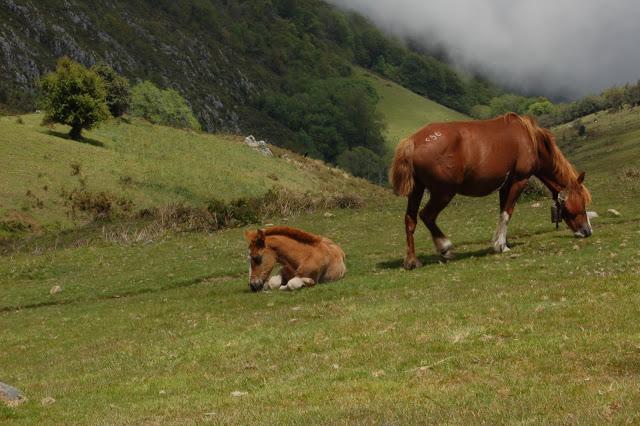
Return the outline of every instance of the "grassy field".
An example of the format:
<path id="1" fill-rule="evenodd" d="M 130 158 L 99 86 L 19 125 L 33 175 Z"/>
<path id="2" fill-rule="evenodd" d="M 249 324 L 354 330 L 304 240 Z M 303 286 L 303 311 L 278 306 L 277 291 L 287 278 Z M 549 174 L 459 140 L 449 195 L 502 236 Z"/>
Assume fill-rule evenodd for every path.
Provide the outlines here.
<path id="1" fill-rule="evenodd" d="M 382 78 L 365 70 L 361 69 L 357 72 L 371 83 L 381 98 L 377 108 L 385 118 L 388 125 L 386 137 L 390 148 L 394 148 L 400 140 L 410 135 L 427 124 L 433 122 L 453 121 L 470 119 L 467 116 L 414 93 L 407 89 L 395 83 Z"/>
<path id="2" fill-rule="evenodd" d="M 69 207 L 61 194 L 81 187 L 92 193 L 107 192 L 116 195 L 120 199 L 132 202 L 135 210 L 181 202 L 200 206 L 213 198 L 225 201 L 262 195 L 270 188 L 282 188 L 298 193 L 310 192 L 314 194 L 347 193 L 366 188 L 373 190 L 372 186 L 359 179 L 350 178 L 341 171 L 327 167 L 322 163 L 276 149 L 276 158 L 266 158 L 244 145 L 239 137 L 189 132 L 149 124 L 135 118 L 130 124 L 115 120 L 91 132 L 86 132 L 86 144 L 66 139 L 67 127 L 58 126 L 51 129 L 41 126 L 42 115 L 34 114 L 17 117 L 0 117 L 0 219 L 18 220 L 39 229 L 65 229 L 86 222 L 85 217 L 72 222 L 69 217 Z"/>
<path id="3" fill-rule="evenodd" d="M 563 145 L 578 167 L 585 170 L 599 218 L 593 221 L 595 235 L 590 239 L 576 240 L 566 228 L 557 232 L 549 221 L 549 200 L 521 200 L 510 227 L 511 253 L 490 255 L 490 239 L 497 221 L 497 195 L 481 199 L 457 198 L 442 216 L 441 225 L 457 246 L 458 259 L 446 264 L 439 264 L 424 226 L 417 233 L 417 250 L 425 266 L 409 273 L 401 269 L 404 250 L 403 200 L 381 196 L 361 210 L 337 210 L 275 221 L 330 236 L 347 251 L 348 276 L 342 281 L 295 293 L 249 293 L 242 228 L 213 233 L 166 234 L 157 239 L 132 244 L 98 236 L 57 244 L 51 237 L 0 258 L 0 380 L 22 389 L 30 400 L 15 410 L 0 406 L 0 422 L 12 424 L 224 424 L 517 423 L 640 423 L 640 245 L 640 173 L 640 111 L 586 117 L 587 137 L 578 137 L 569 125 L 558 130 Z M 621 212 L 620 218 L 606 212 L 610 207 Z M 56 285 L 63 291 L 53 294 L 48 291 Z"/>

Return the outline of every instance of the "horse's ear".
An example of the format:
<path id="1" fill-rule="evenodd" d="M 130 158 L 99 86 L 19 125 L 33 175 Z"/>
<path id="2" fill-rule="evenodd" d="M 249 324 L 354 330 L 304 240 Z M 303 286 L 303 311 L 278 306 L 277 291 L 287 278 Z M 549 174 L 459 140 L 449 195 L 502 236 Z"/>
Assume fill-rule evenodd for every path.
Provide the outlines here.
<path id="1" fill-rule="evenodd" d="M 265 233 L 263 229 L 259 229 L 257 232 L 256 245 L 261 248 L 264 248 L 265 246 Z"/>
<path id="2" fill-rule="evenodd" d="M 251 231 L 245 231 L 244 233 L 244 237 L 246 241 L 246 242 L 250 243 L 252 240 L 253 239 L 251 233 L 252 235 Z"/>
<path id="3" fill-rule="evenodd" d="M 581 172 L 578 178 L 578 183 L 581 184 L 584 182 L 585 176 L 585 172 L 583 172 L 585 171 Z"/>

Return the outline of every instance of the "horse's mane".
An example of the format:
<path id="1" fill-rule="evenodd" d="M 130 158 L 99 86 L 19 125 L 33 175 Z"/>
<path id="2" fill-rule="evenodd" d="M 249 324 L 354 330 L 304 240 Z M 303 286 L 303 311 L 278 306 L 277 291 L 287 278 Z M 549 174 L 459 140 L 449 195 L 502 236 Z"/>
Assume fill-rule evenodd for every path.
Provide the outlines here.
<path id="1" fill-rule="evenodd" d="M 321 242 L 322 238 L 298 229 L 284 226 L 275 226 L 273 227 L 269 227 L 264 230 L 266 236 L 285 236 L 295 240 L 301 243 L 313 245 L 314 244 Z"/>
<path id="2" fill-rule="evenodd" d="M 575 182 L 578 178 L 578 174 L 576 170 L 569 162 L 558 147 L 553 134 L 548 130 L 540 127 L 535 119 L 529 116 L 523 116 L 513 113 L 504 114 L 504 118 L 507 122 L 513 119 L 518 120 L 528 133 L 536 151 L 537 152 L 541 143 L 549 152 L 552 163 L 553 172 L 557 179 L 567 184 Z"/>
<path id="3" fill-rule="evenodd" d="M 528 133 L 534 146 L 535 152 L 539 152 L 539 148 L 541 144 L 546 148 L 550 155 L 552 171 L 557 180 L 567 186 L 571 185 L 577 182 L 579 174 L 574 167 L 566 158 L 557 145 L 555 137 L 552 132 L 547 129 L 540 127 L 535 119 L 529 116 L 523 116 L 513 113 L 508 113 L 503 116 L 508 123 L 512 118 L 518 120 Z M 590 203 L 591 196 L 588 190 L 583 186 L 582 195 L 586 204 Z"/>

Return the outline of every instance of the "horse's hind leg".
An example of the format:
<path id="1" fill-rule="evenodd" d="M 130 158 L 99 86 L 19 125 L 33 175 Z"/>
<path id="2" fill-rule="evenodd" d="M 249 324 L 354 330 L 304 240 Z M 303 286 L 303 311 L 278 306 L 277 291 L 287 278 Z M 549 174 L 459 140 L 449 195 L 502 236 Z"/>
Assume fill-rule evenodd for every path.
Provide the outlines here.
<path id="1" fill-rule="evenodd" d="M 420 212 L 420 216 L 423 221 L 432 234 L 432 238 L 438 253 L 443 259 L 448 260 L 452 259 L 454 255 L 452 251 L 453 245 L 451 242 L 436 224 L 436 220 L 441 211 L 448 205 L 455 195 L 454 193 L 431 193 L 431 196 L 424 209 Z"/>
<path id="2" fill-rule="evenodd" d="M 407 252 L 404 264 L 405 269 L 410 270 L 422 266 L 416 257 L 415 250 L 414 235 L 417 224 L 418 213 L 421 201 L 424 194 L 424 187 L 416 183 L 413 192 L 409 195 L 405 219 L 405 226 L 407 246 Z"/>
<path id="3" fill-rule="evenodd" d="M 526 187 L 529 179 L 524 179 L 519 181 L 511 182 L 500 189 L 500 215 L 497 228 L 493 238 L 493 248 L 496 253 L 502 253 L 510 251 L 507 241 L 507 236 L 508 224 L 512 216 L 517 201 L 522 192 Z"/>

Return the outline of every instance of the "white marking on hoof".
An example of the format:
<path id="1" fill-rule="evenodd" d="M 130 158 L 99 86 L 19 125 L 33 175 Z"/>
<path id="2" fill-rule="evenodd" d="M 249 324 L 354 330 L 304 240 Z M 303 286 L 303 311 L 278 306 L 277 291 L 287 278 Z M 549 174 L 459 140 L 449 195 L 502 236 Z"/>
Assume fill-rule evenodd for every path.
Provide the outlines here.
<path id="1" fill-rule="evenodd" d="M 437 252 L 442 258 L 446 260 L 452 260 L 455 256 L 453 252 L 452 253 L 453 243 L 449 239 L 445 238 L 435 239 L 435 244 Z"/>
<path id="2" fill-rule="evenodd" d="M 286 287 L 290 290 L 298 290 L 304 287 L 305 287 L 305 283 L 302 278 L 297 277 L 293 277 L 287 284 Z"/>
<path id="3" fill-rule="evenodd" d="M 453 244 L 449 239 L 445 238 L 441 238 L 435 240 L 436 251 L 437 250 L 439 254 L 442 254 L 448 252 L 453 248 Z"/>
<path id="4" fill-rule="evenodd" d="M 302 280 L 305 286 L 307 287 L 311 287 L 315 286 L 316 282 L 313 279 L 309 278 L 302 278 Z"/>
<path id="5" fill-rule="evenodd" d="M 282 277 L 281 275 L 277 275 L 270 278 L 265 287 L 265 289 L 270 290 L 274 290 L 280 288 L 282 285 Z"/>
<path id="6" fill-rule="evenodd" d="M 494 233 L 493 243 L 494 251 L 497 253 L 503 253 L 511 250 L 507 246 L 507 234 L 508 224 L 510 220 L 510 216 L 508 213 L 503 211 L 500 216 L 495 234 Z"/>
<path id="7" fill-rule="evenodd" d="M 497 253 L 505 253 L 511 251 L 511 250 L 506 244 L 502 245 L 498 244 L 494 244 L 494 252 Z"/>

